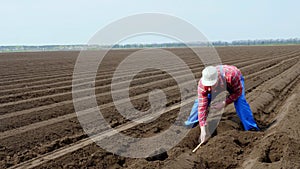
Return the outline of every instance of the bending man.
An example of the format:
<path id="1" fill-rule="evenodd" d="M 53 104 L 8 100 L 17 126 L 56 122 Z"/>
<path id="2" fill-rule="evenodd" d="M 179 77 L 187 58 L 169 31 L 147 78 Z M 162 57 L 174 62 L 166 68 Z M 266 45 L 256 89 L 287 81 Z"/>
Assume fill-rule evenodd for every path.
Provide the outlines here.
<path id="1" fill-rule="evenodd" d="M 202 76 L 198 84 L 198 100 L 195 101 L 194 108 L 195 109 L 197 104 L 197 113 L 199 124 L 201 129 L 201 133 L 200 138 L 202 143 L 207 141 L 206 134 L 206 120 L 208 113 L 208 109 L 209 105 L 212 109 L 220 110 L 233 102 L 236 110 L 237 114 L 241 121 L 245 130 L 250 130 L 259 131 L 259 128 L 254 120 L 252 112 L 249 105 L 246 100 L 245 95 L 244 78 L 242 75 L 240 70 L 234 66 L 228 65 L 219 65 L 217 66 L 209 66 L 205 68 L 202 72 Z M 229 95 L 224 102 L 219 102 L 213 105 L 210 105 L 211 100 L 212 92 L 216 93 L 226 90 L 229 92 Z M 189 119 L 191 119 L 193 115 L 196 116 L 192 111 Z M 190 121 L 188 120 L 186 124 Z"/>

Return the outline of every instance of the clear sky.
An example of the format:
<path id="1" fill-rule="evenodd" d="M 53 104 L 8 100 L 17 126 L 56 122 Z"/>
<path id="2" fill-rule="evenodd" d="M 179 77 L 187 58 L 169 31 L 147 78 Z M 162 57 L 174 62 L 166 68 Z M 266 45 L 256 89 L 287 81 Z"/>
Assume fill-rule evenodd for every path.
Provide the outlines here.
<path id="1" fill-rule="evenodd" d="M 1 3 L 0 8 L 1 19 L 0 34 L 0 45 L 38 45 L 61 44 L 84 44 L 99 30 L 110 23 L 123 17 L 144 12 L 154 12 L 168 14 L 179 17 L 189 22 L 195 26 L 211 41 L 222 40 L 226 41 L 252 39 L 266 39 L 289 38 L 300 37 L 300 0 L 50 0 L 0 0 Z M 159 37 L 155 41 L 160 42 Z"/>

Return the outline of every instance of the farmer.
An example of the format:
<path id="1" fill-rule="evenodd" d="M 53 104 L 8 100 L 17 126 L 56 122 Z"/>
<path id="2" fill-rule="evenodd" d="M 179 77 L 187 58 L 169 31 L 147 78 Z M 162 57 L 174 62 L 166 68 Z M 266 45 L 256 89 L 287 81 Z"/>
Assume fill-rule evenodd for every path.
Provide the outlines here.
<path id="1" fill-rule="evenodd" d="M 249 105 L 245 99 L 245 95 L 244 78 L 242 75 L 240 70 L 234 66 L 228 65 L 220 65 L 216 66 L 209 66 L 205 68 L 202 72 L 202 76 L 198 84 L 198 99 L 196 99 L 191 113 L 189 119 L 184 123 L 187 125 L 196 124 L 199 122 L 201 133 L 200 138 L 202 144 L 208 140 L 206 132 L 206 120 L 208 113 L 208 107 L 218 110 L 220 110 L 233 102 L 237 113 L 242 123 L 245 130 L 259 131 L 259 128 L 254 120 L 252 112 Z M 212 96 L 212 92 L 225 91 L 226 89 L 229 93 L 229 95 L 224 102 L 219 102 L 213 105 L 210 105 L 211 100 Z"/>

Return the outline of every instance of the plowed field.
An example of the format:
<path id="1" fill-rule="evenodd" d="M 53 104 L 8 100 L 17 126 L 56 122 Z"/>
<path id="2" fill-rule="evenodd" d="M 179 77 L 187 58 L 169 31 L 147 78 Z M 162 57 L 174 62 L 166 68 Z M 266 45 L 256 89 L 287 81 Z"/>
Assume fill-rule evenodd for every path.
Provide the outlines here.
<path id="1" fill-rule="evenodd" d="M 79 52 L 37 52 L 15 53 L 0 53 L 0 168 L 147 168 L 289 168 L 293 169 L 300 168 L 300 68 L 300 46 L 258 46 L 254 47 L 220 47 L 216 49 L 222 60 L 222 64 L 231 64 L 239 67 L 245 77 L 246 95 L 257 122 L 262 131 L 258 132 L 250 131 L 244 131 L 236 114 L 234 107 L 230 105 L 226 108 L 218 127 L 212 138 L 194 154 L 190 152 L 198 145 L 199 127 L 193 128 L 183 140 L 175 147 L 159 156 L 148 158 L 128 158 L 119 156 L 102 149 L 90 140 L 83 130 L 77 118 L 72 101 L 72 81 L 74 66 Z M 176 82 L 168 73 L 159 70 L 151 69 L 140 72 L 130 83 L 130 93 L 131 101 L 137 110 L 149 110 L 148 93 L 154 89 L 162 89 L 167 97 L 167 108 L 158 119 L 148 123 L 136 125 L 131 125 L 129 120 L 118 114 L 111 96 L 111 82 L 114 71 L 124 58 L 136 50 L 114 50 L 109 52 L 103 61 L 97 74 L 95 91 L 98 102 L 105 118 L 111 126 L 130 136 L 139 137 L 149 137 L 167 129 L 177 116 L 180 106 L 181 98 Z M 188 48 L 168 49 L 168 50 L 181 57 L 191 69 L 196 79 L 200 78 L 203 65 Z M 79 77 L 78 85 L 89 85 L 90 75 L 88 71 L 75 75 Z M 184 78 L 185 72 L 179 67 L 175 65 L 169 68 Z M 195 97 L 186 99 L 184 105 L 191 109 Z M 122 82 L 116 85 L 117 93 L 123 90 Z M 123 81 L 129 80 L 126 75 L 130 70 L 121 77 Z M 88 113 L 94 110 L 82 109 L 82 113 Z"/>

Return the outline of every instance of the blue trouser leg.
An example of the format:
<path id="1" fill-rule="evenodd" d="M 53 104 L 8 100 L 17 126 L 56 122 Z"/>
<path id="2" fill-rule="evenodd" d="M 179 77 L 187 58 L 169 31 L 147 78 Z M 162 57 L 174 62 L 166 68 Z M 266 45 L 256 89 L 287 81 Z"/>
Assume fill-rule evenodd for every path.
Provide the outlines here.
<path id="1" fill-rule="evenodd" d="M 194 104 L 191 111 L 189 116 L 187 120 L 186 122 L 185 120 L 185 125 L 191 127 L 195 127 L 198 123 L 198 99 L 195 99 Z"/>
<path id="2" fill-rule="evenodd" d="M 235 108 L 238 115 L 243 125 L 245 130 L 249 130 L 253 128 L 257 129 L 255 130 L 259 130 L 259 129 L 255 121 L 251 110 L 249 105 L 246 100 L 245 95 L 244 78 L 245 77 L 241 76 L 241 80 L 242 86 L 243 87 L 242 94 L 234 103 Z"/>

